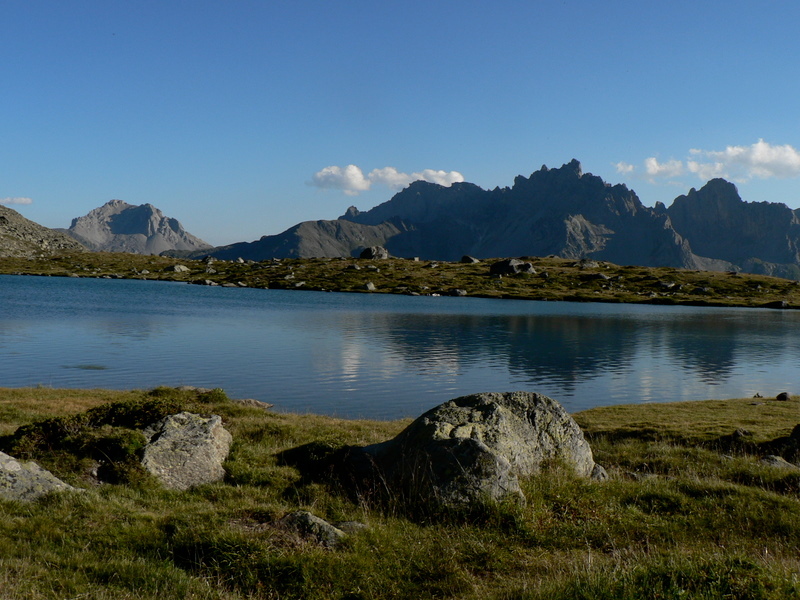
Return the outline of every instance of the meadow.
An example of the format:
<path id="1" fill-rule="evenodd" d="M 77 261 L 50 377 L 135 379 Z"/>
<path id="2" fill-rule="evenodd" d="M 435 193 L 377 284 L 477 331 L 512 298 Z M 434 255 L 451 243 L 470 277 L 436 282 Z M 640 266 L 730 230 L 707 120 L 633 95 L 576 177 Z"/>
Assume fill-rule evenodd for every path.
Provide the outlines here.
<path id="1" fill-rule="evenodd" d="M 350 421 L 315 415 L 282 414 L 233 402 L 221 390 L 205 393 L 167 388 L 145 391 L 26 389 L 0 389 L 0 447 L 36 461 L 85 492 L 55 494 L 30 504 L 0 501 L 0 597 L 11 600 L 55 598 L 130 599 L 393 598 L 540 599 L 728 598 L 755 599 L 800 597 L 800 470 L 765 465 L 758 459 L 776 445 L 770 442 L 790 435 L 799 418 L 800 399 L 739 399 L 605 407 L 574 414 L 610 479 L 600 482 L 580 479 L 558 468 L 524 482 L 526 505 L 483 505 L 467 511 L 427 511 L 424 497 L 413 514 L 349 494 L 336 479 L 282 459 L 288 450 L 308 445 L 325 450 L 377 442 L 395 436 L 409 421 Z M 224 481 L 184 491 L 169 491 L 124 465 L 135 449 L 122 421 L 103 425 L 97 415 L 132 415 L 138 418 L 177 408 L 221 415 L 234 440 Z M 366 526 L 329 549 L 281 527 L 280 518 L 300 508 L 332 522 L 358 521 Z M 98 448 L 119 465 L 119 482 L 99 484 L 91 475 Z"/>

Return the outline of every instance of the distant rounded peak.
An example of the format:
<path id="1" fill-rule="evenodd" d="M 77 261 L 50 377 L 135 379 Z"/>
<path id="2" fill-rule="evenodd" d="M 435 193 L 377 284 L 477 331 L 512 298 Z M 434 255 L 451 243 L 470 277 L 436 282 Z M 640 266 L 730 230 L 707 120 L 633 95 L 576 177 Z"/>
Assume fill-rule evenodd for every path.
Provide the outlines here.
<path id="1" fill-rule="evenodd" d="M 710 180 L 698 190 L 692 188 L 687 195 L 691 197 L 696 196 L 700 198 L 708 198 L 725 199 L 737 201 L 741 201 L 736 185 L 722 178 L 714 178 Z"/>
<path id="2" fill-rule="evenodd" d="M 128 205 L 128 203 L 122 200 L 118 199 L 112 199 L 112 200 L 107 201 L 106 206 L 112 206 L 114 207 L 119 206 Z"/>
<path id="3" fill-rule="evenodd" d="M 711 189 L 715 188 L 720 189 L 731 189 L 739 193 L 734 183 L 730 182 L 725 179 L 721 178 L 713 178 L 706 183 L 702 188 L 707 188 Z"/>

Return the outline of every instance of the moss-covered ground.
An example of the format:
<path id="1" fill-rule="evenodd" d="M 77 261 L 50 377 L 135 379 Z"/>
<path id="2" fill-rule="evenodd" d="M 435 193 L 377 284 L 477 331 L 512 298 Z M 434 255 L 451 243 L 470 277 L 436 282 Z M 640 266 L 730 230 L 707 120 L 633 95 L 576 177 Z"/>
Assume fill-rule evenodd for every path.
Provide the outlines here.
<path id="1" fill-rule="evenodd" d="M 447 598 L 487 599 L 800 598 L 800 471 L 784 470 L 759 463 L 759 445 L 789 434 L 800 419 L 800 400 L 723 400 L 597 408 L 574 415 L 611 478 L 603 482 L 581 480 L 559 470 L 525 482 L 526 506 L 487 506 L 467 514 L 418 512 L 414 519 L 350 496 L 334 482 L 284 463 L 281 452 L 314 442 L 328 447 L 379 442 L 397 434 L 408 421 L 347 421 L 322 416 L 281 414 L 231 402 L 220 391 L 208 394 L 168 389 L 149 391 L 64 390 L 40 389 L 0 389 L 0 446 L 17 446 L 86 492 L 57 494 L 29 504 L 0 501 L 0 597 L 4 599 L 207 599 L 306 598 L 310 599 Z M 139 416 L 174 406 L 221 415 L 234 438 L 225 481 L 185 491 L 166 491 L 145 477 L 122 483 L 98 483 L 67 459 L 86 445 L 57 443 L 59 426 L 77 439 L 93 430 L 115 438 Z M 331 522 L 358 520 L 368 526 L 332 550 L 288 534 L 276 524 L 283 515 L 302 507 Z M 748 429 L 750 445 L 721 444 L 736 429 Z"/>

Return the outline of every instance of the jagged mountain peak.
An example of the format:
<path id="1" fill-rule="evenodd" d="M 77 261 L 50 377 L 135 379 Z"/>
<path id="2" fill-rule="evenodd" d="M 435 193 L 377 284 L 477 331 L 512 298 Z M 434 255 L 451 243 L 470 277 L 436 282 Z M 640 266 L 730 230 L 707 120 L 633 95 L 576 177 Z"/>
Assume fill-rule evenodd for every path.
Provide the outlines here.
<path id="1" fill-rule="evenodd" d="M 164 216 L 160 210 L 151 204 L 133 205 L 118 199 L 114 199 L 91 211 L 87 215 L 73 219 L 70 227 L 66 232 L 91 249 L 96 251 L 127 252 L 143 254 L 159 254 L 166 251 L 193 251 L 211 248 L 209 244 L 185 231 L 179 221 Z"/>

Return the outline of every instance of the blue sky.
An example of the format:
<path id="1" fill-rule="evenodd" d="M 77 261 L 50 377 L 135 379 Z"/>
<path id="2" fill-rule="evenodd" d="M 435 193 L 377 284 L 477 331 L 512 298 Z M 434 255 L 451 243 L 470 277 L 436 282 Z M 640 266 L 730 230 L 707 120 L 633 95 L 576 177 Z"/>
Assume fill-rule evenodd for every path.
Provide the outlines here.
<path id="1" fill-rule="evenodd" d="M 384 201 L 415 176 L 448 184 L 463 179 L 487 188 L 512 185 L 514 176 L 579 159 L 585 171 L 633 188 L 645 204 L 666 202 L 717 175 L 735 181 L 744 200 L 779 202 L 800 208 L 800 3 L 789 1 L 484 1 L 177 1 L 83 1 L 7 0 L 0 2 L 2 44 L 0 110 L 0 201 L 40 224 L 57 228 L 116 197 L 132 204 L 152 203 L 212 245 L 253 240 L 304 220 L 337 218 L 351 203 L 363 211 Z"/>

